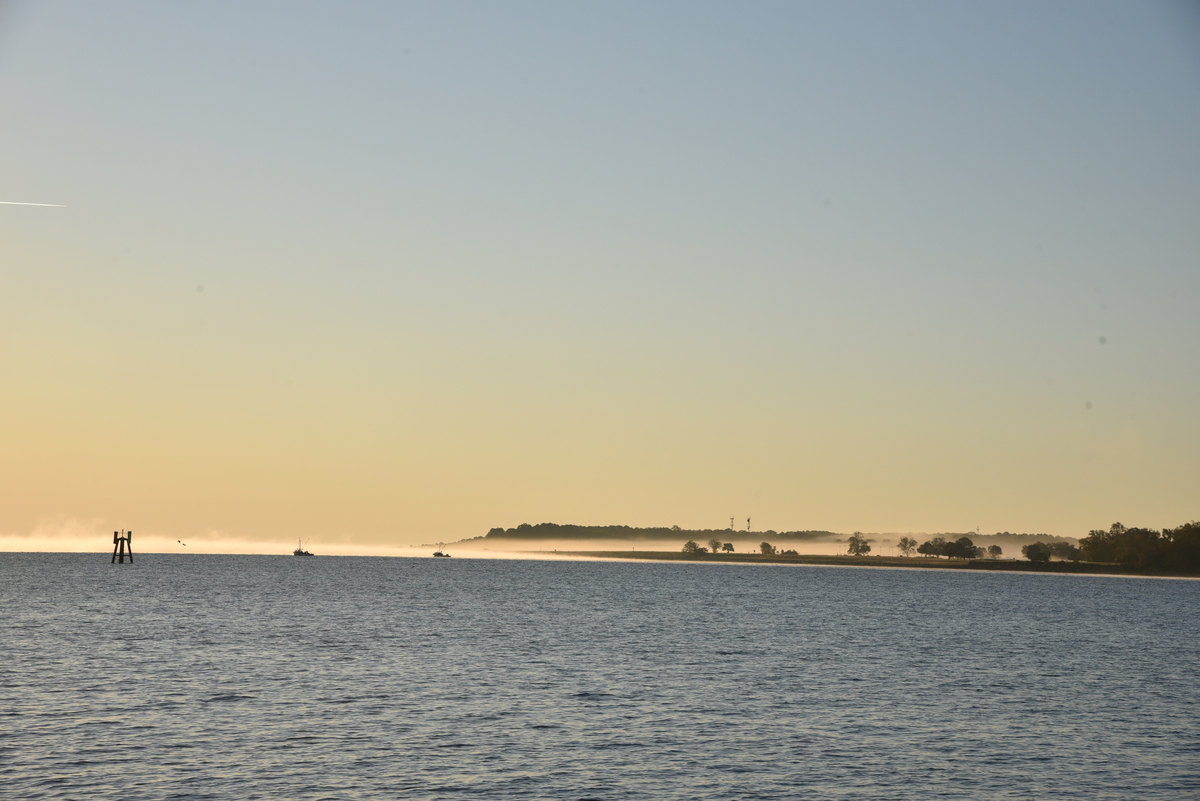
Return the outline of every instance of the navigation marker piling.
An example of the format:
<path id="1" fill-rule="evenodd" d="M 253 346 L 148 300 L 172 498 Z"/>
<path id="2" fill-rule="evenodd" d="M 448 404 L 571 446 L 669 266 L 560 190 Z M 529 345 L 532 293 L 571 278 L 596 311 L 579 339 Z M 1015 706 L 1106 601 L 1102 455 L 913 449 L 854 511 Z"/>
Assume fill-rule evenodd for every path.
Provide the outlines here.
<path id="1" fill-rule="evenodd" d="M 121 532 L 114 532 L 113 538 L 114 548 L 112 559 L 112 563 L 118 563 L 118 549 L 119 551 L 119 563 L 124 564 L 127 549 L 130 564 L 134 563 L 131 544 L 132 535 L 132 531 L 123 531 Z"/>

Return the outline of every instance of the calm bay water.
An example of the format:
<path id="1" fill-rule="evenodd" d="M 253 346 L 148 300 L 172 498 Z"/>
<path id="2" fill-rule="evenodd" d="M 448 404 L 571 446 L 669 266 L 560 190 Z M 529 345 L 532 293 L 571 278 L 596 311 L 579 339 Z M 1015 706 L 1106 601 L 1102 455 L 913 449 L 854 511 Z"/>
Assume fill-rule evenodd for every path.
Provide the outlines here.
<path id="1" fill-rule="evenodd" d="M 0 795 L 13 798 L 214 799 L 756 799 L 1200 799 L 1200 582 L 1099 577 L 782 566 L 377 558 L 138 555 L 136 565 L 111 566 L 105 554 L 0 554 Z"/>

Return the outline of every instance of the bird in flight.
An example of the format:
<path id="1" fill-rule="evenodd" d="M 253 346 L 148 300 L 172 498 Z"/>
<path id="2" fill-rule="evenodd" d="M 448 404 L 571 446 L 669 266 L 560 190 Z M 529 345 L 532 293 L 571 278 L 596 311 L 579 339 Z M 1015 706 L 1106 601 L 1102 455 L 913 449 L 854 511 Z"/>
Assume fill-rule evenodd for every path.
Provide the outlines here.
<path id="1" fill-rule="evenodd" d="M 182 543 L 182 541 L 178 540 L 176 541 L 178 542 L 185 547 L 186 547 L 186 543 Z"/>

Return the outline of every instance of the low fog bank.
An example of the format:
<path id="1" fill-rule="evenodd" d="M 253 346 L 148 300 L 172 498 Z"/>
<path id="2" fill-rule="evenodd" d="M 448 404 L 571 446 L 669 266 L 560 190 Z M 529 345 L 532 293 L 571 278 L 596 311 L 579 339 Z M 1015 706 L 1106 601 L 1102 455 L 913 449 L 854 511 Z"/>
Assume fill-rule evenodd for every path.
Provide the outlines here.
<path id="1" fill-rule="evenodd" d="M 566 558 L 569 553 L 607 551 L 614 553 L 645 551 L 681 552 L 689 540 L 707 549 L 715 539 L 723 549 L 728 542 L 736 554 L 757 554 L 765 541 L 779 552 L 793 551 L 800 555 L 825 556 L 847 553 L 847 541 L 852 535 L 826 531 L 753 531 L 726 529 L 687 530 L 676 527 L 636 528 L 625 526 L 580 526 L 551 524 L 523 525 L 513 529 L 492 529 L 487 535 L 445 544 L 445 550 L 456 556 L 484 558 Z M 0 552 L 112 553 L 112 532 L 119 528 L 102 519 L 87 520 L 62 516 L 41 521 L 28 532 L 0 532 Z M 237 536 L 216 529 L 183 536 L 134 528 L 133 545 L 134 554 L 169 553 L 270 555 L 291 555 L 299 541 Z M 870 554 L 880 556 L 898 555 L 898 542 L 906 536 L 920 544 L 940 536 L 950 543 L 966 535 L 978 547 L 1001 546 L 1004 558 L 1021 558 L 1021 547 L 1037 541 L 1079 543 L 1077 538 L 1003 532 L 981 535 L 973 533 L 855 533 L 870 545 Z M 303 548 L 318 556 L 374 556 L 429 557 L 438 547 L 436 543 L 415 546 L 352 542 L 352 534 L 333 534 L 304 540 Z"/>
<path id="2" fill-rule="evenodd" d="M 507 537 L 502 540 L 486 538 L 478 538 L 445 544 L 445 550 L 453 555 L 470 555 L 519 554 L 527 558 L 537 555 L 566 555 L 572 553 L 601 551 L 619 553 L 655 551 L 680 552 L 687 539 L 552 539 L 548 538 L 520 539 Z M 832 555 L 845 552 L 845 545 L 832 540 L 787 540 L 776 537 L 768 541 L 766 533 L 742 532 L 729 536 L 727 531 L 726 536 L 720 539 L 722 544 L 732 543 L 734 553 L 758 553 L 762 542 L 767 541 L 775 546 L 793 550 L 806 555 Z M 421 546 L 431 552 L 437 545 Z"/>
<path id="3" fill-rule="evenodd" d="M 777 553 L 794 552 L 799 555 L 826 556 L 847 554 L 850 535 L 824 531 L 739 531 L 731 529 L 687 530 L 673 527 L 639 528 L 624 526 L 579 526 L 551 524 L 523 525 L 509 529 L 494 528 L 487 535 L 447 544 L 446 549 L 465 555 L 487 556 L 512 555 L 524 558 L 540 555 L 552 556 L 583 552 L 612 552 L 615 556 L 623 552 L 651 551 L 680 552 L 689 541 L 710 550 L 715 540 L 723 553 L 727 544 L 732 545 L 732 553 L 756 554 L 761 552 L 763 543 L 769 543 Z M 1070 537 L 1050 537 L 1044 534 L 1011 533 L 979 534 L 972 532 L 927 533 L 923 532 L 853 533 L 870 545 L 869 554 L 879 556 L 900 556 L 899 544 L 904 537 L 919 544 L 941 538 L 952 543 L 966 536 L 977 547 L 999 546 L 1004 558 L 1021 558 L 1021 547 L 1036 542 L 1066 542 L 1077 546 L 1080 540 Z M 438 546 L 430 544 L 416 547 L 432 550 Z"/>
<path id="4" fill-rule="evenodd" d="M 992 546 L 999 546 L 1003 558 L 1022 558 L 1022 547 L 1037 542 L 1047 543 L 1065 542 L 1078 547 L 1080 542 L 1079 538 L 1070 537 L 1050 536 L 1046 534 L 1037 534 L 1000 532 L 995 534 L 978 534 L 974 532 L 954 532 L 932 533 L 915 532 L 895 533 L 866 533 L 856 532 L 871 544 L 871 555 L 894 556 L 900 555 L 898 544 L 902 538 L 908 537 L 916 541 L 918 545 L 940 538 L 948 542 L 954 542 L 966 536 L 975 546 L 986 549 Z"/>
<path id="5" fill-rule="evenodd" d="M 490 541 L 533 540 L 569 540 L 592 541 L 613 540 L 629 543 L 642 541 L 665 542 L 719 539 L 723 542 L 735 539 L 752 540 L 757 538 L 776 539 L 792 541 L 811 541 L 836 538 L 840 536 L 837 532 L 818 530 L 790 531 L 750 530 L 748 519 L 745 532 L 732 527 L 717 529 L 685 529 L 678 526 L 638 527 L 623 525 L 585 525 L 546 523 L 532 524 L 524 523 L 514 528 L 491 528 L 484 537 L 476 538 Z"/>
<path id="6" fill-rule="evenodd" d="M 291 555 L 299 540 L 284 541 L 227 536 L 219 532 L 208 532 L 181 538 L 134 529 L 131 544 L 135 558 L 141 554 L 175 553 L 245 555 Z M 112 539 L 114 529 L 97 523 L 72 523 L 68 525 L 42 527 L 26 534 L 0 534 L 0 552 L 83 553 L 111 554 L 114 547 Z M 321 541 L 307 539 L 303 547 L 315 555 L 342 556 L 388 556 L 411 555 L 406 547 L 356 544 L 344 541 Z"/>

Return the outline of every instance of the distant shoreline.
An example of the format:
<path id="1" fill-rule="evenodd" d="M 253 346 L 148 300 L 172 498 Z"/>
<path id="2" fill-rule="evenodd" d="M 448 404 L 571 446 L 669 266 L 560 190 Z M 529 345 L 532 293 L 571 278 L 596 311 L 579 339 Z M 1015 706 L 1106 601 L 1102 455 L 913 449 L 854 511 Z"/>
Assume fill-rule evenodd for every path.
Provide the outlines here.
<path id="1" fill-rule="evenodd" d="M 1194 575 L 1142 569 L 1117 564 L 1059 561 L 1036 563 L 1025 560 L 957 559 L 918 557 L 828 555 L 772 555 L 727 553 L 694 555 L 670 551 L 559 551 L 537 551 L 532 553 L 624 560 L 667 561 L 718 564 L 789 564 L 897 568 L 915 568 L 1049 573 L 1141 576 L 1187 578 Z"/>

